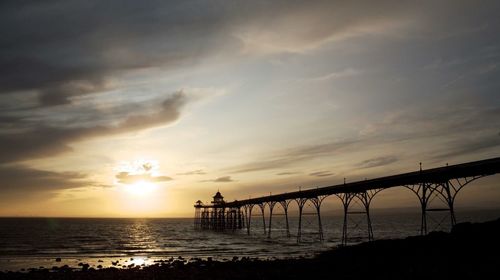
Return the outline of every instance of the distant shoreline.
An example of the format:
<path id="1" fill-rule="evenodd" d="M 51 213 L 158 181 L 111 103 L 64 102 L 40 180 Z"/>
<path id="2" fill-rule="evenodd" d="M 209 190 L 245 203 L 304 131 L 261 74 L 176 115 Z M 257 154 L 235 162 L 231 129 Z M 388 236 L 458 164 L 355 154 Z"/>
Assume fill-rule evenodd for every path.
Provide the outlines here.
<path id="1" fill-rule="evenodd" d="M 34 269 L 28 272 L 18 272 L 0 273 L 0 279 L 166 279 L 278 279 L 286 277 L 286 279 L 326 279 L 334 274 L 336 279 L 370 277 L 382 277 L 386 279 L 440 279 L 461 278 L 480 279 L 494 274 L 500 264 L 497 254 L 500 247 L 500 218 L 493 221 L 481 223 L 461 223 L 456 225 L 450 233 L 434 232 L 424 236 L 416 236 L 403 239 L 382 240 L 340 248 L 321 253 L 317 257 L 276 260 L 258 260 L 246 258 L 238 258 L 225 262 L 206 260 L 197 260 L 189 262 L 181 258 L 158 261 L 153 265 L 144 267 L 132 265 L 125 269 L 112 268 L 94 269 L 82 264 L 81 268 L 75 270 L 64 265 L 50 269 Z"/>

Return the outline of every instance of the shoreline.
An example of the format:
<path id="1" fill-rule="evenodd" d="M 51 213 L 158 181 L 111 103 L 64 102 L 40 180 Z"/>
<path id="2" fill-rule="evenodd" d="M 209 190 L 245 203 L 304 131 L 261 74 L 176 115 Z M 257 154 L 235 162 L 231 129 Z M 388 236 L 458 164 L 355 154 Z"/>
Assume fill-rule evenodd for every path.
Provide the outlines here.
<path id="1" fill-rule="evenodd" d="M 343 247 L 323 252 L 311 258 L 297 258 L 270 260 L 261 260 L 244 257 L 235 257 L 227 261 L 216 261 L 211 258 L 205 260 L 199 259 L 170 258 L 166 260 L 157 260 L 150 266 L 130 264 L 120 268 L 113 267 L 109 268 L 95 269 L 82 263 L 77 270 L 64 265 L 50 269 L 32 269 L 21 272 L 0 272 L 0 279 L 165 279 L 278 279 L 284 277 L 291 279 L 305 279 L 312 277 L 330 277 L 334 274 L 340 278 L 354 278 L 378 276 L 390 279 L 437 278 L 467 277 L 474 278 L 490 275 L 495 272 L 500 263 L 500 259 L 496 255 L 500 246 L 500 218 L 489 222 L 479 223 L 461 223 L 456 225 L 450 233 L 433 232 L 425 236 L 416 236 L 399 239 L 380 240 Z"/>

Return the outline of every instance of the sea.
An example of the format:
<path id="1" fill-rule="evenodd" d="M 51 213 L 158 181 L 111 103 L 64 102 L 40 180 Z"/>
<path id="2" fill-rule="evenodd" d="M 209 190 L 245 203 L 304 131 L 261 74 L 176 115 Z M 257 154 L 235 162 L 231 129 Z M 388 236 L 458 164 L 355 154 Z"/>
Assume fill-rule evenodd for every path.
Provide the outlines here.
<path id="1" fill-rule="evenodd" d="M 343 215 L 323 214 L 321 218 L 324 239 L 320 241 L 317 215 L 303 215 L 301 241 L 297 242 L 298 217 L 289 217 L 290 238 L 287 235 L 284 216 L 277 215 L 272 217 L 271 238 L 268 231 L 269 221 L 266 216 L 266 234 L 264 230 L 262 216 L 252 216 L 250 236 L 245 230 L 218 232 L 203 230 L 195 230 L 193 218 L 0 218 L 0 271 L 26 271 L 32 268 L 50 268 L 65 265 L 76 268 L 86 263 L 93 267 L 112 267 L 147 266 L 161 260 L 177 259 L 187 261 L 199 258 L 225 261 L 245 257 L 263 259 L 304 258 L 311 257 L 323 251 L 335 248 L 341 243 Z M 379 210 L 373 209 L 371 215 L 372 226 L 375 239 L 386 239 L 403 238 L 420 234 L 420 213 L 417 209 L 411 210 Z M 500 209 L 456 209 L 457 222 L 479 222 L 493 220 L 500 217 Z M 350 215 L 348 222 L 348 236 L 350 245 L 367 240 L 367 224 L 365 215 Z M 449 231 L 451 226 L 448 213 L 439 213 L 428 217 L 428 231 Z"/>

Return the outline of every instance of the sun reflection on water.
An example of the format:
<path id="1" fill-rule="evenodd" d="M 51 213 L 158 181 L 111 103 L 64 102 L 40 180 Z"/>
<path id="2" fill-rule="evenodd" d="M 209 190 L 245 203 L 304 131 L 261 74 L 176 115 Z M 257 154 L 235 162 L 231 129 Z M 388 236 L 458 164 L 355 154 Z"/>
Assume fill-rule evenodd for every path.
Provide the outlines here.
<path id="1" fill-rule="evenodd" d="M 135 265 L 133 266 L 139 266 L 146 265 L 146 258 L 144 257 L 135 257 L 130 259 L 132 260 L 128 263 Z"/>

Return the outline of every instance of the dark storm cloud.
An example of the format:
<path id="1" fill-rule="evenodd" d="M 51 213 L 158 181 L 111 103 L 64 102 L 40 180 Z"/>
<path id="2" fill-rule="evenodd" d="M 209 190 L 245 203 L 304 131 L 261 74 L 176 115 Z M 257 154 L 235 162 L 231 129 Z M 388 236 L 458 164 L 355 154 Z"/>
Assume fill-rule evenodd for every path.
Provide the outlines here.
<path id="1" fill-rule="evenodd" d="M 398 161 L 398 158 L 394 156 L 386 156 L 382 157 L 378 157 L 365 160 L 355 165 L 358 167 L 361 168 L 369 168 L 382 166 L 390 164 L 395 162 Z"/>
<path id="2" fill-rule="evenodd" d="M 180 110 L 187 101 L 187 97 L 181 92 L 177 92 L 166 99 L 159 105 L 157 111 L 152 113 L 140 114 L 128 116 L 114 124 L 100 125 L 84 127 L 52 127 L 34 122 L 26 121 L 19 124 L 18 130 L 12 131 L 5 133 L 0 132 L 0 163 L 20 161 L 30 159 L 50 156 L 69 151 L 71 151 L 71 143 L 91 138 L 118 134 L 168 124 L 178 119 L 180 115 Z"/>
<path id="3" fill-rule="evenodd" d="M 166 176 L 154 176 L 149 173 L 139 174 L 131 174 L 128 172 L 121 172 L 115 175 L 116 179 L 118 179 L 118 183 L 125 184 L 133 184 L 140 181 L 153 182 L 164 182 L 174 180 L 170 177 Z"/>

